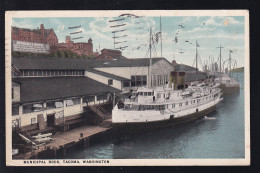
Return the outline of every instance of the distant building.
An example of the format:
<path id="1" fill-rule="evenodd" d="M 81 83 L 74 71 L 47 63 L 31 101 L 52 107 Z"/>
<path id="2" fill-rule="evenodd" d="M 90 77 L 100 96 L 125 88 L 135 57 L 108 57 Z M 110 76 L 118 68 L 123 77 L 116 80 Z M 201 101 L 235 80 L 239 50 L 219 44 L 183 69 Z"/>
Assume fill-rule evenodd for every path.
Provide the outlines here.
<path id="1" fill-rule="evenodd" d="M 93 45 L 92 40 L 90 37 L 87 43 L 86 42 L 82 42 L 74 43 L 74 41 L 72 41 L 70 36 L 66 36 L 66 40 L 65 43 L 58 43 L 54 46 L 51 47 L 51 51 L 52 53 L 58 50 L 60 51 L 64 51 L 68 50 L 77 54 L 78 55 L 90 55 L 97 56 L 97 52 L 93 53 Z"/>
<path id="2" fill-rule="evenodd" d="M 195 68 L 194 67 L 183 64 L 177 64 L 175 60 L 171 62 L 175 68 L 175 69 L 171 74 L 170 80 L 170 84 L 174 83 L 174 88 L 177 89 L 181 89 L 188 85 L 192 82 L 198 81 L 196 82 L 201 82 L 207 79 L 207 73 L 199 71 Z"/>
<path id="3" fill-rule="evenodd" d="M 94 59 L 99 60 L 116 60 L 123 59 L 127 59 L 126 57 L 122 56 L 122 52 L 118 50 L 108 49 L 102 49 L 101 52 L 101 54 Z"/>
<path id="4" fill-rule="evenodd" d="M 57 44 L 58 43 L 58 39 L 53 29 L 45 29 L 43 24 L 41 24 L 40 26 L 40 30 L 39 28 L 35 29 L 29 29 L 16 27 L 12 27 L 12 40 L 23 41 L 28 42 L 39 43 L 43 43 L 48 44 L 51 46 L 53 46 Z"/>

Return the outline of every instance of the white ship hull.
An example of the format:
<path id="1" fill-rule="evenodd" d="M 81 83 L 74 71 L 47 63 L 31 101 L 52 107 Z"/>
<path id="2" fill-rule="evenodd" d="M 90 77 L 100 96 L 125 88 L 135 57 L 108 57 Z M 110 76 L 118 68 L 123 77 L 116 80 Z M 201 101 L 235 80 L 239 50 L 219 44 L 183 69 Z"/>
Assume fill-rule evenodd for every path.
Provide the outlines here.
<path id="1" fill-rule="evenodd" d="M 194 113 L 200 112 L 214 106 L 219 103 L 222 99 L 219 95 L 217 98 L 214 98 L 210 101 L 204 100 L 206 101 L 198 104 L 193 104 L 183 107 L 185 108 L 167 109 L 164 111 L 149 110 L 143 111 L 130 111 L 121 109 L 115 110 L 113 110 L 112 115 L 113 113 L 112 120 L 113 124 L 124 123 L 122 124 L 133 123 L 143 123 L 161 121 L 177 118 L 187 116 Z"/>

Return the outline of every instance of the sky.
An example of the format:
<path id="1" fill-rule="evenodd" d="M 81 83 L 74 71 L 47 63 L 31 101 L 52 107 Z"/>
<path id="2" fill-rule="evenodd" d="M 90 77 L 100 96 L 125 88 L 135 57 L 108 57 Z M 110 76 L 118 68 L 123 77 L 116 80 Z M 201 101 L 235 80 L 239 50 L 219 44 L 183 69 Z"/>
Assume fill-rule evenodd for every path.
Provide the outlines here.
<path id="1" fill-rule="evenodd" d="M 213 62 L 219 60 L 220 49 L 216 47 L 222 46 L 222 62 L 229 58 L 230 49 L 232 52 L 232 59 L 237 60 L 237 67 L 244 67 L 244 16 L 183 16 L 161 17 L 162 45 L 162 50 L 161 52 L 160 39 L 156 42 L 156 35 L 160 30 L 160 16 L 156 17 L 142 17 L 138 18 L 134 17 L 90 17 L 56 18 L 52 17 L 46 18 L 13 18 L 12 25 L 17 27 L 35 29 L 43 23 L 46 29 L 53 28 L 58 38 L 58 42 L 65 42 L 65 36 L 69 35 L 73 38 L 80 37 L 84 38 L 73 40 L 75 42 L 87 42 L 90 37 L 93 41 L 93 51 L 99 51 L 105 48 L 111 49 L 125 47 L 122 51 L 123 56 L 130 58 L 140 58 L 149 57 L 149 48 L 150 28 L 152 33 L 152 37 L 154 41 L 152 48 L 152 57 L 160 57 L 162 52 L 162 56 L 170 61 L 175 60 L 179 63 L 190 65 L 195 65 L 194 61 L 196 56 L 196 40 L 200 46 L 197 48 L 201 63 L 199 61 L 199 69 L 201 69 L 201 64 L 208 64 Z M 77 31 L 83 31 L 77 34 L 69 34 Z M 68 29 L 74 26 L 81 26 L 78 28 Z M 114 34 L 111 32 L 123 30 Z M 118 19 L 124 19 L 119 21 L 113 21 Z M 119 38 L 113 39 L 114 36 Z M 175 37 L 178 41 L 176 42 Z"/>

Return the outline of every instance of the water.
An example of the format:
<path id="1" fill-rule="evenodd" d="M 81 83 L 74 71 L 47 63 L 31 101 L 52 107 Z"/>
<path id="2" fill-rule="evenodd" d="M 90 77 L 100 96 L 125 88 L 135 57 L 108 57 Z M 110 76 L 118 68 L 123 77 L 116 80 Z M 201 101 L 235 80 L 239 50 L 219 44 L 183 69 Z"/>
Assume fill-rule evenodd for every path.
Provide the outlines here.
<path id="1" fill-rule="evenodd" d="M 133 137 L 126 138 L 119 143 L 116 143 L 111 139 L 85 149 L 75 149 L 67 153 L 66 158 L 73 159 L 153 159 L 194 158 L 244 158 L 245 154 L 244 145 L 245 147 L 244 120 L 244 73 L 240 73 L 233 77 L 237 77 L 241 85 L 240 92 L 224 98 L 224 99 L 217 107 L 217 111 L 206 116 L 209 117 L 214 117 L 209 119 L 200 119 L 196 121 L 168 128 L 157 130 L 157 131 L 144 134 L 140 134 Z"/>

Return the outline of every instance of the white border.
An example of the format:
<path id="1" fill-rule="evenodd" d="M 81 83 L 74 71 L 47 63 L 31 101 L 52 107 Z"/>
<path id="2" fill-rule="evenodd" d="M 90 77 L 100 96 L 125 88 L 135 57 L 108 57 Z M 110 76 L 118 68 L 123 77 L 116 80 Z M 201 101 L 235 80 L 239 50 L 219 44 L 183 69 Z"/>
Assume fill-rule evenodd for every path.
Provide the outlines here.
<path id="1" fill-rule="evenodd" d="M 6 141 L 6 165 L 9 166 L 181 166 L 226 165 L 250 165 L 250 80 L 249 57 L 249 10 L 174 10 L 139 10 L 109 11 L 111 10 L 101 11 L 93 10 L 95 11 L 7 11 L 5 14 L 5 48 L 6 52 L 5 63 L 6 61 L 5 68 L 6 79 L 5 83 L 6 91 Z M 63 164 L 61 159 L 59 164 L 48 164 L 48 160 L 46 160 L 46 164 L 24 164 L 24 160 L 12 160 L 11 135 L 12 130 L 11 123 L 11 107 L 12 103 L 11 98 L 11 34 L 12 18 L 24 18 L 28 17 L 32 18 L 43 17 L 91 17 L 116 17 L 123 13 L 129 13 L 141 16 L 213 16 L 245 16 L 245 32 L 244 36 L 245 50 L 244 70 L 245 76 L 244 80 L 245 104 L 245 159 L 119 159 L 104 159 L 109 161 L 109 163 L 97 163 L 83 164 L 82 160 L 90 160 L 88 159 L 72 159 L 75 160 L 79 160 L 82 164 L 73 163 L 67 164 Z M 100 159 L 91 159 L 94 160 L 102 160 Z"/>

